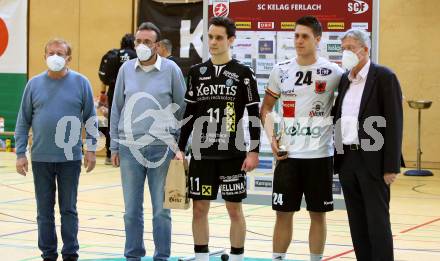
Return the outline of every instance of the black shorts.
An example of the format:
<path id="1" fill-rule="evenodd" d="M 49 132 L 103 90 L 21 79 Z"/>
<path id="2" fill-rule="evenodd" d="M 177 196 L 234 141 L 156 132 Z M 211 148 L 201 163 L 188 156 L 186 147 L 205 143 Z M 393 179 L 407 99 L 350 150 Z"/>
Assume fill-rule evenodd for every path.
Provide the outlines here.
<path id="1" fill-rule="evenodd" d="M 278 161 L 274 173 L 274 179 L 272 199 L 272 209 L 278 211 L 286 212 L 299 211 L 301 204 L 303 194 L 304 194 L 308 211 L 319 212 L 327 212 L 333 210 L 333 196 L 332 192 L 333 172 L 333 157 L 328 157 L 324 158 L 304 159 L 295 159 L 289 158 L 284 160 Z"/>
<path id="2" fill-rule="evenodd" d="M 215 200 L 220 186 L 222 197 L 225 201 L 236 202 L 240 202 L 247 196 L 246 187 L 246 172 L 241 170 L 244 158 L 240 158 L 216 160 L 206 159 L 197 160 L 191 158 L 189 169 L 189 178 L 188 182 L 189 192 L 189 197 L 195 200 Z"/>

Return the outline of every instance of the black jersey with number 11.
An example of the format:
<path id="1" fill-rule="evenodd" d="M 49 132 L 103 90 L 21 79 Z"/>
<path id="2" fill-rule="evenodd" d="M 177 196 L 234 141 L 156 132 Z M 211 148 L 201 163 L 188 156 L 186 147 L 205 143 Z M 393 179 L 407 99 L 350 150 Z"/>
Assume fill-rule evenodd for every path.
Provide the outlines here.
<path id="1" fill-rule="evenodd" d="M 188 88 L 185 97 L 186 103 L 191 103 L 196 105 L 196 109 L 194 114 L 195 120 L 193 127 L 193 155 L 197 145 L 200 146 L 199 150 L 202 158 L 213 159 L 231 158 L 242 157 L 246 155 L 246 149 L 243 126 L 243 121 L 244 109 L 248 106 L 256 104 L 260 101 L 254 72 L 247 66 L 233 59 L 227 63 L 220 65 L 214 65 L 211 60 L 194 66 L 190 70 L 188 76 Z"/>

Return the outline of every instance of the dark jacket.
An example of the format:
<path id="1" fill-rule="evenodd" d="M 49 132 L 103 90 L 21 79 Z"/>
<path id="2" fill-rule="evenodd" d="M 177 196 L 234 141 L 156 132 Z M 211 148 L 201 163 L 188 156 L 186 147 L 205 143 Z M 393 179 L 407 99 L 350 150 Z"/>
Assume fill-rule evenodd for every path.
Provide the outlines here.
<path id="1" fill-rule="evenodd" d="M 377 178 L 382 178 L 385 172 L 399 173 L 401 165 L 401 153 L 403 126 L 402 94 L 399 82 L 395 74 L 389 69 L 383 66 L 371 63 L 362 96 L 358 119 L 359 123 L 358 137 L 362 147 L 361 154 L 370 174 Z M 336 149 L 334 158 L 335 162 L 335 173 L 339 173 L 339 169 L 344 155 L 341 154 L 342 148 L 342 137 L 340 124 L 337 123 L 341 117 L 342 103 L 350 83 L 347 72 L 342 77 L 338 89 L 338 94 L 333 112 L 335 124 L 335 145 Z M 379 116 L 383 117 L 385 125 L 376 122 L 372 124 L 373 128 L 369 130 L 363 126 L 367 122 L 374 119 L 370 116 Z M 383 144 L 378 150 L 369 150 L 368 145 L 383 141 Z M 379 138 L 383 136 L 383 140 Z"/>

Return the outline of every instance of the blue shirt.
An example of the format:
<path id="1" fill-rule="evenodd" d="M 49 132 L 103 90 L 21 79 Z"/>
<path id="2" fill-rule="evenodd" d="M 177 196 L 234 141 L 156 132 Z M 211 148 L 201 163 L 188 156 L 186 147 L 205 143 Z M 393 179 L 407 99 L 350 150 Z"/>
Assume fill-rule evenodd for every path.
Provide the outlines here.
<path id="1" fill-rule="evenodd" d="M 53 79 L 48 76 L 48 72 L 46 71 L 34 77 L 28 82 L 24 92 L 15 130 L 16 148 L 16 153 L 18 158 L 25 156 L 28 139 L 29 130 L 32 126 L 32 148 L 31 153 L 32 161 L 45 162 L 62 162 L 74 160 L 81 160 L 82 155 L 81 151 L 82 139 L 81 132 L 83 124 L 87 122 L 86 131 L 87 151 L 96 151 L 96 139 L 97 135 L 96 122 L 96 116 L 91 85 L 86 77 L 76 72 L 69 69 L 66 75 L 60 79 Z"/>
<path id="2" fill-rule="evenodd" d="M 145 67 L 140 64 L 137 58 L 128 61 L 123 64 L 118 74 L 115 87 L 110 123 L 110 129 L 111 143 L 110 148 L 113 153 L 119 151 L 119 144 L 141 148 L 150 145 L 170 145 L 175 144 L 176 148 L 180 128 L 179 124 L 185 109 L 184 95 L 186 90 L 184 79 L 180 68 L 172 61 L 164 59 L 157 55 L 156 63 L 150 66 Z"/>

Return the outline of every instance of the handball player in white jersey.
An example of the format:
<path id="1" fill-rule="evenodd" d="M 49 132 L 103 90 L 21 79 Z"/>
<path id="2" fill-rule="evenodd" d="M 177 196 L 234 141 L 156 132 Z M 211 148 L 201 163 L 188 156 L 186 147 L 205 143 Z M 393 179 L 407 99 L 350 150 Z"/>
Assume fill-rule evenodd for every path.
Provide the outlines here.
<path id="1" fill-rule="evenodd" d="M 274 174 L 272 201 L 272 207 L 276 212 L 276 221 L 273 238 L 273 260 L 285 260 L 286 252 L 292 240 L 293 217 L 294 213 L 300 210 L 301 201 L 304 194 L 311 221 L 309 237 L 310 260 L 321 260 L 323 254 L 326 237 L 326 226 L 325 213 L 333 210 L 332 182 L 333 174 L 333 127 L 330 115 L 334 99 L 334 91 L 338 85 L 343 71 L 338 65 L 318 56 L 317 50 L 322 34 L 322 28 L 320 23 L 314 16 L 304 16 L 296 21 L 295 36 L 294 42 L 297 54 L 295 58 L 280 63 L 276 65 L 270 75 L 261 111 L 261 118 L 271 142 L 271 146 L 277 162 Z M 280 110 L 281 116 L 279 135 L 273 132 L 274 119 L 272 109 L 279 98 L 281 106 Z"/>

